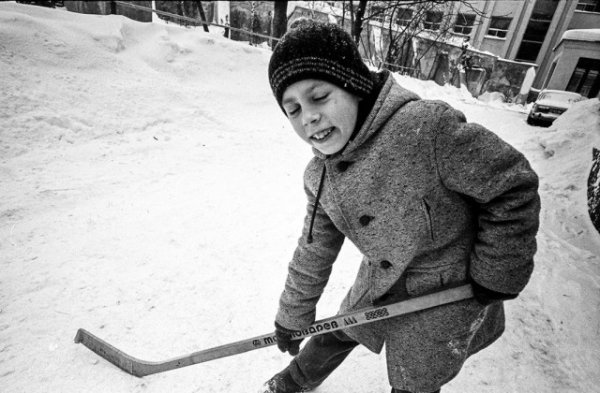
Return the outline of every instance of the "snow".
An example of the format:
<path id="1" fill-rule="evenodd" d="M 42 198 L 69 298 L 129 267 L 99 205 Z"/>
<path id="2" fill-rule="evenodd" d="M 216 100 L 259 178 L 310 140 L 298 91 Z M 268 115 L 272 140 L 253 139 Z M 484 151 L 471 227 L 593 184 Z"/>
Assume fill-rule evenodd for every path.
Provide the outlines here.
<path id="1" fill-rule="evenodd" d="M 563 33 L 561 40 L 570 40 L 600 42 L 600 29 L 571 29 L 573 30 L 568 30 Z"/>
<path id="2" fill-rule="evenodd" d="M 139 379 L 126 374 L 72 340 L 81 326 L 131 355 L 147 360 L 162 360 L 270 332 L 288 262 L 297 241 L 305 209 L 301 172 L 312 153 L 295 135 L 273 99 L 266 78 L 269 50 L 227 40 L 213 27 L 211 33 L 169 25 L 135 22 L 120 16 L 85 15 L 7 2 L 0 2 L 0 242 L 0 391 L 5 392 L 252 392 L 290 360 L 272 347 Z M 444 392 L 593 392 L 600 386 L 600 240 L 586 213 L 586 181 L 591 163 L 591 146 L 600 147 L 599 100 L 579 101 L 548 129 L 526 125 L 526 108 L 476 100 L 463 91 L 397 75 L 400 82 L 427 98 L 444 99 L 521 150 L 540 175 L 543 207 L 536 267 L 530 284 L 518 299 L 507 303 L 507 331 L 496 344 L 470 359 L 459 376 L 444 388 Z M 359 348 L 316 392 L 389 392 L 383 357 Z M 320 319 L 334 314 L 358 267 L 361 256 L 348 242 L 339 259 L 317 312 Z"/>

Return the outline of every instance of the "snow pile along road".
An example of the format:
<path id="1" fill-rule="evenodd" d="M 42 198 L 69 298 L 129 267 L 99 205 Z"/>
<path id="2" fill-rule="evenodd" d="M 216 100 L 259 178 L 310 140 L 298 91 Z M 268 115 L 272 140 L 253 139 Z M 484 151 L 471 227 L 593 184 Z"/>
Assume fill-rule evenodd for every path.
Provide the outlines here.
<path id="1" fill-rule="evenodd" d="M 120 16 L 84 15 L 6 2 L 0 2 L 0 326 L 0 384 L 2 392 L 253 392 L 269 377 L 288 363 L 290 358 L 271 348 L 139 379 L 122 372 L 72 340 L 80 326 L 141 359 L 161 360 L 270 332 L 280 293 L 305 212 L 301 173 L 312 152 L 294 134 L 270 93 L 266 75 L 270 51 L 225 39 L 216 28 L 209 33 L 162 24 L 142 24 Z M 498 343 L 470 360 L 444 392 L 595 392 L 600 385 L 599 240 L 585 213 L 585 183 L 593 146 L 600 147 L 597 99 L 582 102 L 569 111 L 550 129 L 527 126 L 524 111 L 491 106 L 465 96 L 463 91 L 398 76 L 399 81 L 426 98 L 443 98 L 523 151 L 540 175 L 543 206 L 537 265 L 532 281 L 518 300 L 507 303 L 508 331 Z M 318 391 L 331 392 L 389 392 L 383 358 L 359 347 Z M 344 248 L 318 309 L 318 318 L 334 314 L 359 265 L 361 257 L 349 242 Z"/>

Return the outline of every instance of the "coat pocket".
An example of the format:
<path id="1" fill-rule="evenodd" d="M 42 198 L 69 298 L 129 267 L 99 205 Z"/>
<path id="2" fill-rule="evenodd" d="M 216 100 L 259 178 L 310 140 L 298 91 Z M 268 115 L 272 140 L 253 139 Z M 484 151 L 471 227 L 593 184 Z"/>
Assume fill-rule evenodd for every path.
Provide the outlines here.
<path id="1" fill-rule="evenodd" d="M 406 277 L 406 287 L 408 295 L 412 297 L 439 291 L 445 288 L 458 286 L 467 283 L 467 263 L 463 262 L 452 263 L 439 266 L 417 267 L 408 267 L 405 273 Z"/>
<path id="2" fill-rule="evenodd" d="M 481 325 L 485 316 L 485 308 L 473 299 L 468 299 L 417 312 L 417 317 L 421 329 L 432 339 L 436 341 L 447 341 L 457 338 L 464 338 L 474 334 Z M 418 296 L 443 290 L 444 288 L 453 287 L 466 283 L 466 264 L 458 263 L 433 268 L 412 270 L 406 272 L 406 287 L 408 294 L 412 297 Z"/>

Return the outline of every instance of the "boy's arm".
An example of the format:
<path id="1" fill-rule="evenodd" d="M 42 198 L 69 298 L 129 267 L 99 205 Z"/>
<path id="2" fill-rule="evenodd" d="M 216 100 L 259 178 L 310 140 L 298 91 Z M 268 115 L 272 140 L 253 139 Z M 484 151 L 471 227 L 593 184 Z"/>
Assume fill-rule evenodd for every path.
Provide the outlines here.
<path id="1" fill-rule="evenodd" d="M 449 109 L 441 114 L 439 123 L 440 129 L 436 138 L 436 163 L 442 180 L 446 187 L 459 193 L 474 201 L 477 209 L 477 234 L 471 256 L 469 273 L 472 279 L 483 287 L 500 293 L 517 294 L 526 286 L 533 269 L 533 257 L 536 251 L 536 242 L 535 238 L 539 225 L 540 200 L 538 193 L 538 178 L 523 155 L 492 132 L 477 124 L 467 124 L 462 113 L 453 109 Z"/>
<path id="2" fill-rule="evenodd" d="M 314 322 L 316 313 L 316 305 L 327 283 L 335 260 L 343 244 L 344 236 L 336 227 L 320 205 L 317 206 L 317 211 L 312 230 L 313 240 L 310 244 L 306 242 L 315 197 L 306 187 L 305 190 L 308 198 L 307 211 L 305 218 L 303 232 L 288 268 L 288 274 L 285 284 L 285 288 L 280 299 L 279 309 L 275 321 L 287 329 L 297 330 L 307 326 Z"/>

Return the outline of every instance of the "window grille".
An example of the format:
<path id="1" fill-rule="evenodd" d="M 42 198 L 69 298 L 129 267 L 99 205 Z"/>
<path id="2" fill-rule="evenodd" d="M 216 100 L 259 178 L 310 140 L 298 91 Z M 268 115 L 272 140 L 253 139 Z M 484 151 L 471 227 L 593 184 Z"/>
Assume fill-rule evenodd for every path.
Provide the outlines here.
<path id="1" fill-rule="evenodd" d="M 424 19 L 423 24 L 424 29 L 435 31 L 439 30 L 440 28 L 443 17 L 443 12 L 427 11 Z"/>
<path id="2" fill-rule="evenodd" d="M 597 95 L 600 89 L 600 60 L 588 58 L 580 58 L 568 84 L 566 90 L 580 93 L 583 97 L 593 97 Z"/>
<path id="3" fill-rule="evenodd" d="M 382 23 L 386 22 L 385 21 L 385 17 L 384 8 L 380 6 L 376 5 L 371 5 L 371 10 L 372 20 Z"/>
<path id="4" fill-rule="evenodd" d="M 453 27 L 453 31 L 456 33 L 466 35 L 470 35 L 471 32 L 474 25 L 475 19 L 475 14 L 469 14 L 459 13 L 456 21 Z"/>
<path id="5" fill-rule="evenodd" d="M 513 18 L 499 17 L 492 17 L 487 33 L 488 36 L 492 36 L 501 38 L 505 38 L 509 29 L 510 24 Z"/>
<path id="6" fill-rule="evenodd" d="M 578 10 L 583 11 L 600 13 L 600 0 L 579 0 L 575 10 Z"/>
<path id="7" fill-rule="evenodd" d="M 408 26 L 412 22 L 413 16 L 413 10 L 411 9 L 404 8 L 400 8 L 397 15 L 396 22 L 399 26 Z"/>

